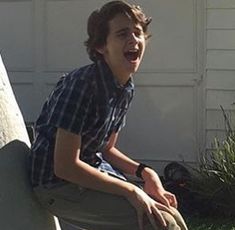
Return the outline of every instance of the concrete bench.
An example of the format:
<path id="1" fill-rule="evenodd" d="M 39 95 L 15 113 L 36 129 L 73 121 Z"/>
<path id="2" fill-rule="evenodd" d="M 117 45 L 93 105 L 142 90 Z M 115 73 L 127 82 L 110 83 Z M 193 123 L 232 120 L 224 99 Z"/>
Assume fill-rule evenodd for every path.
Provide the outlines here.
<path id="1" fill-rule="evenodd" d="M 16 140 L 9 143 L 0 149 L 0 219 L 0 228 L 3 230 L 59 230 L 60 227 L 54 217 L 41 207 L 39 203 L 35 200 L 34 194 L 30 185 L 28 176 L 26 168 L 27 154 L 29 154 L 29 147 L 24 143 L 20 141 Z"/>

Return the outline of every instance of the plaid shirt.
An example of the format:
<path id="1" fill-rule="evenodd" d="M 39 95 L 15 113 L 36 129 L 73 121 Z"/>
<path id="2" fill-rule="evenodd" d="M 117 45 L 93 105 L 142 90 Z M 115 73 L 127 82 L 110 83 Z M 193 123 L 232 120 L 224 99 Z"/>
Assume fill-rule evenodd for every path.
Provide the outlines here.
<path id="1" fill-rule="evenodd" d="M 121 172 L 120 172 L 103 159 L 102 154 L 112 132 L 118 132 L 125 124 L 125 120 L 126 112 L 133 97 L 134 87 L 131 77 L 125 86 L 119 86 L 107 64 L 103 60 L 98 62 L 75 70 L 61 78 L 43 106 L 42 111 L 35 125 L 35 140 L 32 145 L 31 152 L 29 159 L 29 165 L 32 185 L 35 186 L 42 184 L 55 183 L 62 180 L 54 176 L 53 160 L 55 140 L 57 128 L 61 128 L 73 133 L 81 135 L 82 139 L 80 155 L 81 160 L 97 168 L 121 179 L 126 179 Z"/>

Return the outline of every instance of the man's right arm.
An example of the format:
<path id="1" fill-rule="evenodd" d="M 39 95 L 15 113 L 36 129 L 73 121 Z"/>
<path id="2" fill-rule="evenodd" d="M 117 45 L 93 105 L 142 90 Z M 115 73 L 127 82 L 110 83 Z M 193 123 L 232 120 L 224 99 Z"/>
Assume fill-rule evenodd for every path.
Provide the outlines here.
<path id="1" fill-rule="evenodd" d="M 125 197 L 132 205 L 136 209 L 139 223 L 141 227 L 140 229 L 143 229 L 143 217 L 146 213 L 151 223 L 154 227 L 154 229 L 157 229 L 157 226 L 155 222 L 155 217 L 157 217 L 160 223 L 164 226 L 167 226 L 164 219 L 160 212 L 160 210 L 171 212 L 169 208 L 154 200 L 150 197 L 142 190 L 136 186 L 131 183 L 127 182 L 121 180 L 101 172 L 95 168 L 80 160 L 81 136 L 72 133 L 60 128 L 57 129 L 55 148 L 54 157 L 54 171 L 56 176 L 72 183 L 74 183 L 86 188 L 105 192 Z"/>
<path id="2" fill-rule="evenodd" d="M 115 194 L 125 196 L 134 190 L 134 186 L 130 183 L 124 182 L 118 179 L 109 176 L 101 172 L 95 168 L 80 160 L 79 155 L 80 157 L 81 136 L 72 133 L 60 128 L 58 128 L 56 136 L 55 150 L 54 155 L 54 168 L 56 176 L 63 179 L 79 185 L 83 187 Z"/>

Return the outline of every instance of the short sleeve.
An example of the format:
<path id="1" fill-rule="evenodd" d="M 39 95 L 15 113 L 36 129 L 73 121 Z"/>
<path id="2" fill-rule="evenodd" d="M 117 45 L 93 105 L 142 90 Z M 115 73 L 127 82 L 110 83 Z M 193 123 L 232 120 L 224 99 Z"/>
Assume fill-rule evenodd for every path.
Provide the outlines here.
<path id="1" fill-rule="evenodd" d="M 92 97 L 91 91 L 89 88 L 89 81 L 84 78 L 77 76 L 72 75 L 72 76 L 69 75 L 64 77 L 58 84 L 58 85 L 52 94 L 51 94 L 49 103 L 51 104 L 50 108 L 49 113 L 48 123 L 53 126 L 61 128 L 76 134 L 82 134 L 84 130 L 83 130 L 89 109 L 90 102 Z"/>
<path id="2" fill-rule="evenodd" d="M 117 124 L 114 129 L 114 132 L 117 133 L 120 131 L 121 131 L 121 129 L 125 127 L 126 123 L 126 115 L 124 115 Z"/>

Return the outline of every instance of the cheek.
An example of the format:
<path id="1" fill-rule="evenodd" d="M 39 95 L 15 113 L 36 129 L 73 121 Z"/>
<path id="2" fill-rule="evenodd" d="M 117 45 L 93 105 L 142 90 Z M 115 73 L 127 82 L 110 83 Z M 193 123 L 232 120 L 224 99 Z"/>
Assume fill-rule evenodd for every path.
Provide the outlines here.
<path id="1" fill-rule="evenodd" d="M 144 53 L 146 46 L 146 42 L 144 40 L 141 44 L 141 48 L 143 53 Z"/>

